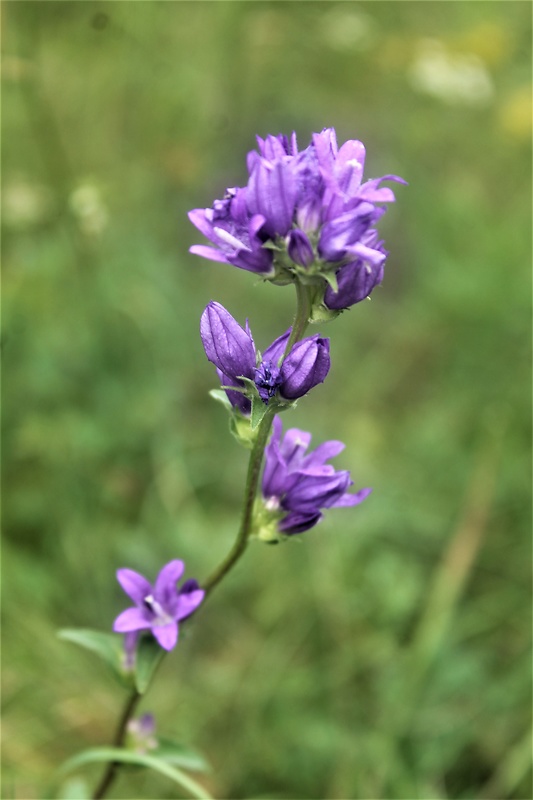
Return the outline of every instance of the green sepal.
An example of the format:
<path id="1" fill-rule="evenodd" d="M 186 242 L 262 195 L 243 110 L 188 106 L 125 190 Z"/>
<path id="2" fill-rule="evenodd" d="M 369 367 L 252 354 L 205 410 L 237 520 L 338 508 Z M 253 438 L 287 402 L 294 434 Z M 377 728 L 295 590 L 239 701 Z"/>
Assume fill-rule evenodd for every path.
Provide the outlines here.
<path id="1" fill-rule="evenodd" d="M 252 430 L 250 422 L 250 417 L 245 416 L 235 409 L 233 411 L 230 421 L 230 432 L 239 443 L 248 449 L 252 449 L 257 437 L 256 431 Z"/>
<path id="2" fill-rule="evenodd" d="M 342 312 L 342 310 L 333 310 L 329 309 L 322 303 L 313 304 L 311 309 L 310 320 L 312 324 L 328 322 L 338 317 Z"/>
<path id="3" fill-rule="evenodd" d="M 152 678 L 165 652 L 152 635 L 144 635 L 139 638 L 136 651 L 134 676 L 135 686 L 139 694 L 144 694 L 148 688 Z"/>
<path id="4" fill-rule="evenodd" d="M 232 406 L 230 401 L 227 396 L 226 392 L 220 389 L 214 389 L 209 391 L 209 395 L 218 402 L 220 402 L 230 413 L 232 410 Z"/>
<path id="5" fill-rule="evenodd" d="M 109 666 L 121 685 L 131 689 L 133 685 L 133 676 L 131 671 L 125 667 L 125 657 L 122 639 L 121 635 L 86 629 L 75 629 L 63 629 L 58 632 L 58 637 L 64 641 L 68 641 L 97 654 Z"/>
<path id="6" fill-rule="evenodd" d="M 59 775 L 66 774 L 88 764 L 98 762 L 117 762 L 123 764 L 137 765 L 143 767 L 148 767 L 172 780 L 197 800 L 212 800 L 211 796 L 204 788 L 174 765 L 160 757 L 115 747 L 101 747 L 84 750 L 62 764 L 58 771 Z"/>
<path id="7" fill-rule="evenodd" d="M 334 293 L 337 294 L 339 290 L 338 288 L 337 273 L 332 271 L 330 272 L 321 272 L 320 275 L 327 283 L 331 288 Z"/>
<path id="8" fill-rule="evenodd" d="M 252 407 L 251 412 L 250 425 L 253 432 L 258 428 L 268 409 L 268 405 L 264 403 L 258 395 L 252 398 Z"/>

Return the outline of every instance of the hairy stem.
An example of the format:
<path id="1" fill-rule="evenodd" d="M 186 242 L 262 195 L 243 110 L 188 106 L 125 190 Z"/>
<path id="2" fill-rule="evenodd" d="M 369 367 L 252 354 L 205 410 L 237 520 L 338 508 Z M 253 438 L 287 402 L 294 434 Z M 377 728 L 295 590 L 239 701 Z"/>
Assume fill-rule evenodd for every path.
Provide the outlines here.
<path id="1" fill-rule="evenodd" d="M 142 695 L 137 692 L 137 690 L 134 690 L 128 698 L 119 721 L 113 742 L 113 747 L 122 747 L 126 736 L 128 722 L 133 715 Z M 118 762 L 110 762 L 107 766 L 102 778 L 93 795 L 93 800 L 99 800 L 104 797 L 108 789 L 115 779 L 117 770 L 120 765 Z"/>

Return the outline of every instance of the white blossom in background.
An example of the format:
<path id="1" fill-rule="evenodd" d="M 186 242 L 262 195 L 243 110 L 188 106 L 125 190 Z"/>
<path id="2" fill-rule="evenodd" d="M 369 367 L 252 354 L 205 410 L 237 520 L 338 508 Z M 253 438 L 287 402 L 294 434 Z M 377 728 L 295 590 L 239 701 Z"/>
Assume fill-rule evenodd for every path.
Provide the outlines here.
<path id="1" fill-rule="evenodd" d="M 99 236 L 107 226 L 109 220 L 109 216 L 107 208 L 102 198 L 100 190 L 94 184 L 86 183 L 78 186 L 71 194 L 69 198 L 69 204 L 72 211 L 78 222 L 80 228 L 83 233 L 89 236 Z"/>
<path id="2" fill-rule="evenodd" d="M 53 204 L 52 193 L 47 187 L 34 183 L 23 177 L 16 177 L 6 181 L 2 193 L 2 215 L 3 221 L 8 227 L 22 229 L 37 225 L 47 220 L 53 210 Z"/>
<path id="3" fill-rule="evenodd" d="M 473 54 L 458 54 L 449 52 L 439 40 L 425 39 L 419 42 L 415 59 L 409 70 L 408 77 L 415 90 L 432 96 L 451 105 L 465 105 L 482 107 L 490 103 L 494 93 L 494 89 L 491 77 L 483 61 Z"/>

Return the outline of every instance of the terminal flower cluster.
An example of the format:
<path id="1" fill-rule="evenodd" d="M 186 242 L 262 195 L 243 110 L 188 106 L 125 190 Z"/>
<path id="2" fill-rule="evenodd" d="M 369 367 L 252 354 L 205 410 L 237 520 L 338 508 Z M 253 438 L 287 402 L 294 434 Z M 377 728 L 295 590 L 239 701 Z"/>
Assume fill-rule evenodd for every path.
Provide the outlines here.
<path id="1" fill-rule="evenodd" d="M 316 288 L 316 302 L 333 311 L 339 311 L 363 300 L 382 281 L 384 264 L 388 254 L 375 226 L 386 210 L 386 204 L 395 201 L 393 190 L 381 185 L 383 181 L 406 182 L 394 174 L 362 182 L 366 147 L 359 141 L 351 139 L 338 148 L 335 131 L 330 128 L 314 134 L 308 147 L 299 152 L 295 134 L 288 139 L 285 135 L 258 137 L 258 150 L 249 152 L 247 162 L 249 176 L 247 186 L 228 189 L 223 199 L 215 201 L 212 208 L 195 209 L 189 213 L 190 220 L 212 244 L 191 246 L 191 252 L 209 259 L 230 264 L 281 284 L 298 280 Z"/>

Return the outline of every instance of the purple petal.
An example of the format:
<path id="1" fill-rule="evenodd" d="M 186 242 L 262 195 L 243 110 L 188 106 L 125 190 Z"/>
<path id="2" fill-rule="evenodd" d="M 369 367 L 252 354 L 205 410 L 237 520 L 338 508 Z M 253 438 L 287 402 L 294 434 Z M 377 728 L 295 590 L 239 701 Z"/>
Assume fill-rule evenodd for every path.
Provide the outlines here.
<path id="1" fill-rule="evenodd" d="M 311 434 L 302 430 L 294 428 L 286 431 L 283 441 L 280 447 L 280 452 L 288 469 L 296 469 L 300 467 L 305 453 L 311 441 Z"/>
<path id="2" fill-rule="evenodd" d="M 211 209 L 201 209 L 200 208 L 191 210 L 188 214 L 189 219 L 194 226 L 207 238 L 213 242 L 213 225 L 211 221 L 207 219 L 206 213 L 211 212 Z"/>
<path id="3" fill-rule="evenodd" d="M 365 488 L 353 494 L 346 494 L 342 495 L 339 499 L 332 504 L 332 507 L 349 507 L 358 505 L 362 502 L 371 494 L 372 490 L 371 488 Z"/>
<path id="4" fill-rule="evenodd" d="M 341 453 L 345 449 L 345 445 L 343 442 L 335 440 L 329 440 L 320 445 L 303 460 L 301 465 L 303 469 L 318 465 L 323 465 L 326 461 L 335 457 Z"/>
<path id="5" fill-rule="evenodd" d="M 203 601 L 205 595 L 205 591 L 200 589 L 179 594 L 177 612 L 177 621 L 181 620 L 187 617 L 194 612 Z"/>
<path id="6" fill-rule="evenodd" d="M 173 560 L 163 567 L 156 580 L 154 587 L 154 599 L 166 610 L 173 611 L 176 605 L 177 591 L 176 585 L 183 573 L 185 566 L 183 561 L 179 560 Z"/>
<path id="7" fill-rule="evenodd" d="M 216 248 L 204 245 L 194 245 L 189 248 L 190 253 L 198 255 L 202 257 L 213 261 L 225 263 L 229 263 L 225 255 L 221 251 L 216 249 Z"/>
<path id="8" fill-rule="evenodd" d="M 137 604 L 141 604 L 146 596 L 152 593 L 152 586 L 142 575 L 131 569 L 124 568 L 118 570 L 116 574 L 117 579 L 125 593 Z"/>
<path id="9" fill-rule="evenodd" d="M 292 327 L 279 337 L 263 352 L 262 356 L 264 361 L 270 361 L 277 365 L 284 354 L 288 340 L 292 331 Z"/>
<path id="10" fill-rule="evenodd" d="M 225 392 L 232 406 L 237 408 L 245 415 L 249 415 L 251 411 L 251 402 L 245 395 L 240 392 L 225 389 Z M 237 379 L 230 376 L 225 375 L 222 371 L 217 368 L 217 373 L 222 386 L 236 386 L 243 387 L 243 383 Z"/>
<path id="11" fill-rule="evenodd" d="M 308 513 L 295 511 L 289 512 L 278 524 L 278 529 L 282 532 L 288 535 L 294 535 L 308 530 L 313 527 L 322 519 L 322 515 L 320 511 L 316 510 Z"/>
<path id="12" fill-rule="evenodd" d="M 162 648 L 168 651 L 172 650 L 177 643 L 178 637 L 178 626 L 176 622 L 173 622 L 163 626 L 156 625 L 152 627 L 152 633 Z"/>
<path id="13" fill-rule="evenodd" d="M 147 618 L 149 612 L 143 610 L 138 608 L 128 608 L 115 619 L 113 626 L 113 631 L 123 633 L 150 628 L 152 624 L 152 620 Z"/>

